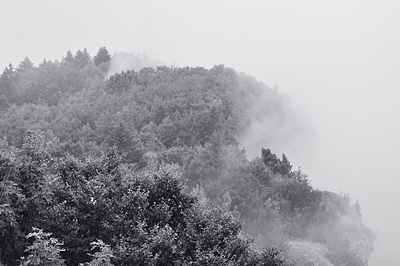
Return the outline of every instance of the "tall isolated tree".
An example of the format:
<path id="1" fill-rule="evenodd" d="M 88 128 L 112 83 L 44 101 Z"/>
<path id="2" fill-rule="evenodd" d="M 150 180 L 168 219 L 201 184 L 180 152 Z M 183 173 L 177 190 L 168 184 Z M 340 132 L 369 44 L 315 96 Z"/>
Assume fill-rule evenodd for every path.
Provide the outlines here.
<path id="1" fill-rule="evenodd" d="M 111 57 L 106 47 L 100 47 L 95 57 L 94 58 L 94 62 L 96 66 L 97 66 L 103 63 L 108 62 L 111 58 Z"/>

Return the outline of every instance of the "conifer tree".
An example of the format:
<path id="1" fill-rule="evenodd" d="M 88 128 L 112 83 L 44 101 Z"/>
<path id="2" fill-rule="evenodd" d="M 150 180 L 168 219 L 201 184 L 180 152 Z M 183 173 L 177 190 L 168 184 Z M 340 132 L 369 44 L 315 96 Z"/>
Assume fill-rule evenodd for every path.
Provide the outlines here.
<path id="1" fill-rule="evenodd" d="M 17 72 L 20 73 L 31 69 L 35 67 L 34 66 L 33 64 L 28 57 L 25 57 L 23 61 L 21 61 L 17 69 Z"/>
<path id="2" fill-rule="evenodd" d="M 95 57 L 94 58 L 94 62 L 96 66 L 97 66 L 103 63 L 108 62 L 111 58 L 111 57 L 106 47 L 101 47 L 98 51 Z"/>
<path id="3" fill-rule="evenodd" d="M 80 50 L 77 51 L 75 56 L 74 59 L 74 63 L 77 68 L 82 68 L 85 66 L 90 63 L 91 58 L 86 48 L 84 48 L 83 52 Z"/>
<path id="4" fill-rule="evenodd" d="M 69 50 L 68 49 L 67 54 L 65 58 L 65 62 L 71 64 L 75 63 L 74 62 L 74 58 L 71 51 Z"/>
<path id="5" fill-rule="evenodd" d="M 0 77 L 0 95 L 3 95 L 9 100 L 13 90 L 13 83 L 15 80 L 15 75 L 16 73 L 14 69 L 12 64 L 10 63 L 8 67 L 7 66 Z"/>

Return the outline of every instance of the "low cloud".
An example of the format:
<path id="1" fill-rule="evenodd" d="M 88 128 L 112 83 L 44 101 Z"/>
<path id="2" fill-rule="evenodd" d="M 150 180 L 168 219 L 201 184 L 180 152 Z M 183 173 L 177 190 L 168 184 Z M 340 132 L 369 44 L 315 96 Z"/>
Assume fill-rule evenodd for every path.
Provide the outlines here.
<path id="1" fill-rule="evenodd" d="M 114 54 L 111 59 L 110 64 L 109 70 L 107 74 L 107 78 L 108 78 L 116 73 L 120 73 L 124 71 L 131 70 L 139 71 L 143 68 L 148 67 L 155 67 L 165 65 L 167 64 L 162 61 L 157 59 L 153 59 L 152 57 L 145 53 L 136 54 L 132 53 L 123 52 L 119 52 Z"/>

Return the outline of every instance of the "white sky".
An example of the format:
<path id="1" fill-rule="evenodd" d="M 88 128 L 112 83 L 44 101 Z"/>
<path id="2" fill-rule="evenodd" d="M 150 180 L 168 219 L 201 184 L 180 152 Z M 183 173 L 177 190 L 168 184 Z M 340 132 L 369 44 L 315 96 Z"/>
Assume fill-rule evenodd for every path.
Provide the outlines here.
<path id="1" fill-rule="evenodd" d="M 10 61 L 16 66 L 27 55 L 36 65 L 44 59 L 60 59 L 69 48 L 74 54 L 79 49 L 87 48 L 93 56 L 101 46 L 106 46 L 111 53 L 124 51 L 138 53 L 145 52 L 167 62 L 175 61 L 180 65 L 212 67 L 217 64 L 224 64 L 251 75 L 271 86 L 276 85 L 303 106 L 315 125 L 318 136 L 301 158 L 295 156 L 292 160 L 303 168 L 316 186 L 350 194 L 361 203 L 365 223 L 378 231 L 379 241 L 370 265 L 398 266 L 400 230 L 400 194 L 398 190 L 400 179 L 397 164 L 400 158 L 400 91 L 400 0 L 358 0 L 248 1 L 169 1 L 41 0 L 0 0 L 0 67 L 2 71 Z"/>

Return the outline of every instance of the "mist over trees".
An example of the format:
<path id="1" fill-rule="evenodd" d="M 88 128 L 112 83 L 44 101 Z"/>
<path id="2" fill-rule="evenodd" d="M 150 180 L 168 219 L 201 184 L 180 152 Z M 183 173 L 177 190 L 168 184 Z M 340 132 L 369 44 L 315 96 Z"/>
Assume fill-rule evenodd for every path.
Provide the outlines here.
<path id="1" fill-rule="evenodd" d="M 10 63 L 0 77 L 0 264 L 11 265 L 272 265 L 366 265 L 373 248 L 374 234 L 362 224 L 360 205 L 347 196 L 314 189 L 303 171 L 293 168 L 286 155 L 278 156 L 267 147 L 259 147 L 259 157 L 249 159 L 241 141 L 247 136 L 251 137 L 254 121 L 273 121 L 262 125 L 268 128 L 263 137 L 272 143 L 277 132 L 295 136 L 296 131 L 295 113 L 278 90 L 269 88 L 252 77 L 221 65 L 208 69 L 200 67 L 143 67 L 144 61 L 122 53 L 111 56 L 104 46 L 92 58 L 86 49 L 66 53 L 60 62 L 44 61 L 36 67 L 27 57 L 15 68 Z M 124 61 L 140 62 L 138 69 L 119 72 L 115 66 Z"/>

